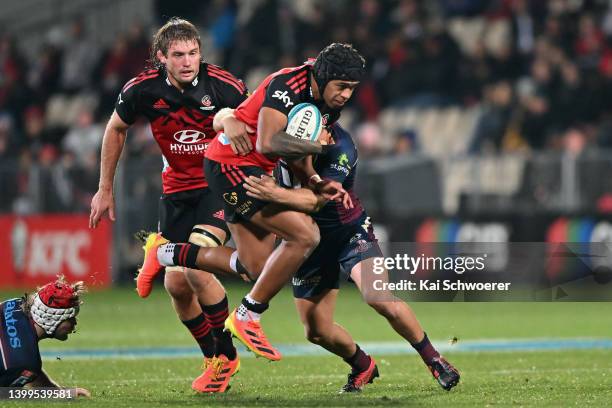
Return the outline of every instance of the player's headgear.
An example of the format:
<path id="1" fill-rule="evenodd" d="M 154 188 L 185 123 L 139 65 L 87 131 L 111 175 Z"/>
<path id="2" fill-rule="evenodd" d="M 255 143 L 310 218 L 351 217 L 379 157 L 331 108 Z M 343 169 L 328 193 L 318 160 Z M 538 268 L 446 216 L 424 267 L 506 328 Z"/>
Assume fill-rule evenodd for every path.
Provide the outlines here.
<path id="1" fill-rule="evenodd" d="M 320 93 L 322 94 L 327 83 L 334 80 L 361 81 L 365 74 L 365 59 L 350 44 L 338 43 L 332 43 L 322 50 L 317 57 L 314 63 L 313 70 L 314 78 L 319 88 Z"/>
<path id="2" fill-rule="evenodd" d="M 60 279 L 55 282 L 49 283 L 41 288 L 34 294 L 30 310 L 31 316 L 35 323 L 44 329 L 47 334 L 52 335 L 60 324 L 62 322 L 78 315 L 80 303 L 79 295 L 82 290 L 83 286 L 80 282 L 74 285 L 70 285 Z"/>

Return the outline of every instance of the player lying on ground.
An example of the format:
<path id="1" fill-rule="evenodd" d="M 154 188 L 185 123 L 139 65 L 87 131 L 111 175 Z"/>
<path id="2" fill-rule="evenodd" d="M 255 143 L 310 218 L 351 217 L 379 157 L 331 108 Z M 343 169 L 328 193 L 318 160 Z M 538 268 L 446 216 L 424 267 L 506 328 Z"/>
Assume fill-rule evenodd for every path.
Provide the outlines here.
<path id="1" fill-rule="evenodd" d="M 338 125 L 333 125 L 329 143 L 331 147 L 324 155 L 318 155 L 313 167 L 322 178 L 339 181 L 351 196 L 354 207 L 347 209 L 327 200 L 309 189 L 292 188 L 295 184 L 289 168 L 283 168 L 279 180 L 283 187 L 276 184 L 274 178 L 267 176 L 247 178 L 245 186 L 250 197 L 277 203 L 310 213 L 321 231 L 321 243 L 299 269 L 292 281 L 296 306 L 305 329 L 308 340 L 343 358 L 352 368 L 348 381 L 342 388 L 343 392 L 359 391 L 378 376 L 378 369 L 374 360 L 359 347 L 345 329 L 334 321 L 333 317 L 340 280 L 344 279 L 354 282 L 360 291 L 364 292 L 362 273 L 371 273 L 371 258 L 383 256 L 380 250 L 368 217 L 353 189 L 357 168 L 357 151 L 350 135 Z M 393 329 L 414 347 L 439 383 L 444 389 L 449 390 L 459 382 L 459 373 L 433 347 L 410 307 L 398 299 L 379 301 L 369 299 L 368 304 L 387 320 Z"/>
<path id="2" fill-rule="evenodd" d="M 112 186 L 118 159 L 122 151 L 128 128 L 141 116 L 149 121 L 153 135 L 161 149 L 164 166 L 162 173 L 163 194 L 159 203 L 159 232 L 167 239 L 180 242 L 194 242 L 201 246 L 216 249 L 209 255 L 214 269 L 231 271 L 229 266 L 232 249 L 222 247 L 229 235 L 224 218 L 222 200 L 209 189 L 202 167 L 205 149 L 215 135 L 212 125 L 214 114 L 225 107 L 235 108 L 247 98 L 247 92 L 242 82 L 226 71 L 216 66 L 203 62 L 200 50 L 200 36 L 194 25 L 184 19 L 172 18 L 154 36 L 150 63 L 152 67 L 126 83 L 119 96 L 104 135 L 102 151 L 100 185 L 91 205 L 90 226 L 95 228 L 103 214 L 108 211 L 111 220 L 115 219 Z M 239 362 L 230 334 L 223 332 L 223 325 L 229 311 L 225 289 L 213 275 L 187 268 L 166 268 L 164 285 L 171 298 L 177 316 L 190 332 L 201 349 L 204 359 L 204 372 L 191 383 L 194 390 L 204 392 L 217 389 L 207 374 L 207 367 L 219 365 L 218 359 L 229 357 L 232 375 L 238 370 Z M 137 292 L 142 297 L 149 296 L 155 275 L 140 272 L 137 279 Z M 224 125 L 227 133 L 235 140 L 246 136 L 245 125 L 230 119 Z"/>
<path id="3" fill-rule="evenodd" d="M 61 278 L 55 282 L 49 283 L 30 296 L 26 295 L 22 298 L 10 299 L 0 303 L 0 347 L 2 359 L 0 369 L 0 387 L 42 387 L 63 388 L 58 383 L 51 379 L 43 369 L 38 342 L 43 339 L 52 338 L 62 341 L 67 340 L 69 334 L 75 332 L 79 310 L 81 302 L 80 297 L 85 288 L 81 281 L 70 285 Z M 90 397 L 90 392 L 83 388 L 76 388 L 76 395 Z"/>
<path id="4" fill-rule="evenodd" d="M 271 360 L 279 360 L 282 355 L 268 342 L 259 322 L 261 315 L 268 307 L 268 303 L 285 284 L 319 243 L 319 231 L 312 218 L 301 212 L 288 210 L 286 206 L 266 202 L 247 196 L 243 184 L 247 175 L 271 174 L 280 156 L 293 158 L 313 154 L 321 154 L 325 149 L 322 144 L 296 138 L 285 133 L 290 109 L 301 103 L 312 103 L 318 107 L 327 124 L 334 123 L 365 72 L 365 61 L 351 45 L 335 43 L 325 48 L 315 60 L 298 67 L 283 69 L 267 77 L 252 95 L 235 110 L 235 118 L 257 131 L 251 138 L 251 145 L 258 149 L 241 155 L 235 153 L 228 136 L 221 132 L 211 143 L 206 154 L 205 171 L 212 190 L 224 200 L 225 217 L 237 247 L 240 263 L 254 276 L 261 275 L 250 292 L 225 322 L 225 326 L 253 352 Z M 196 245 L 170 245 L 160 248 L 162 241 L 146 248 L 143 270 L 155 274 L 160 265 L 179 265 L 193 268 L 199 264 L 198 260 L 204 257 Z M 318 193 L 332 199 L 344 199 L 347 195 L 338 182 L 318 180 L 313 173 L 310 179 Z M 283 238 L 281 244 L 268 256 L 276 236 Z M 350 200 L 343 200 L 348 206 Z"/>

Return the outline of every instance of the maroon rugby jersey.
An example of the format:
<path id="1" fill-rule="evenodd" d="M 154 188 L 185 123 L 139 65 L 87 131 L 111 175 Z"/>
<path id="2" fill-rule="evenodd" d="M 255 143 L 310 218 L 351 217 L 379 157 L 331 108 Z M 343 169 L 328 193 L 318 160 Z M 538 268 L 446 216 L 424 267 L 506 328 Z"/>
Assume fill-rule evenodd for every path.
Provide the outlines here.
<path id="1" fill-rule="evenodd" d="M 246 100 L 235 111 L 236 118 L 256 130 L 259 112 L 262 107 L 270 107 L 283 113 L 287 116 L 293 107 L 301 103 L 311 103 L 319 107 L 324 125 L 330 125 L 337 121 L 340 116 L 340 109 L 330 109 L 323 100 L 315 101 L 312 95 L 310 84 L 311 73 L 314 60 L 309 60 L 306 64 L 296 67 L 282 69 L 268 76 Z M 206 157 L 220 163 L 241 166 L 255 166 L 263 168 L 267 172 L 271 172 L 278 161 L 278 157 L 266 156 L 254 150 L 244 156 L 239 156 L 233 153 L 229 140 L 220 132 L 217 137 L 212 141 L 206 153 Z M 257 133 L 250 135 L 253 146 L 256 146 Z"/>
<path id="2" fill-rule="evenodd" d="M 187 190 L 208 187 L 203 170 L 203 160 L 206 149 L 215 135 L 212 125 L 214 115 L 224 107 L 235 108 L 247 98 L 247 91 L 243 82 L 221 68 L 211 64 L 201 63 L 198 75 L 182 93 L 170 83 L 163 68 L 144 71 L 126 83 L 115 104 L 115 109 L 120 118 L 128 124 L 133 124 L 137 117 L 144 116 L 150 122 L 152 133 L 161 150 L 164 165 L 162 173 L 163 192 L 167 194 Z"/>

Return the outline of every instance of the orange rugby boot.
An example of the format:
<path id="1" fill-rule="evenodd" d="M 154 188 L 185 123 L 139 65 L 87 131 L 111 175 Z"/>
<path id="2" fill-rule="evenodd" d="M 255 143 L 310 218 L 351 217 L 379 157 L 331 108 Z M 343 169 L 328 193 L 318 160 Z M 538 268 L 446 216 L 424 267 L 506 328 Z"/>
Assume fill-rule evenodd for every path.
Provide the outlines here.
<path id="1" fill-rule="evenodd" d="M 340 391 L 340 393 L 361 392 L 366 385 L 373 383 L 375 378 L 379 377 L 379 372 L 375 360 L 370 356 L 370 363 L 367 369 L 363 371 L 359 372 L 351 372 L 348 376 L 348 382 L 344 385 Z"/>
<path id="2" fill-rule="evenodd" d="M 144 252 L 144 259 L 143 264 L 139 271 L 138 275 L 136 279 L 137 292 L 140 297 L 145 298 L 150 294 L 154 280 L 163 267 L 159 262 L 157 258 L 157 250 L 160 246 L 169 242 L 169 241 L 162 237 L 160 233 L 150 233 L 146 239 L 145 245 L 143 246 Z"/>
<path id="3" fill-rule="evenodd" d="M 195 388 L 195 384 L 201 382 L 209 367 L 212 363 L 214 358 L 214 356 L 212 357 L 204 357 L 203 363 L 201 367 L 201 368 L 204 372 L 196 378 L 192 383 L 192 387 L 195 391 L 199 390 Z"/>
<path id="4" fill-rule="evenodd" d="M 279 361 L 282 357 L 279 351 L 272 346 L 267 339 L 259 322 L 251 320 L 243 321 L 239 320 L 236 315 L 237 309 L 234 309 L 225 322 L 225 330 L 229 330 L 233 336 L 237 338 L 251 351 L 257 356 L 263 357 L 272 361 Z"/>
<path id="5" fill-rule="evenodd" d="M 230 388 L 229 384 L 230 380 L 240 369 L 240 361 L 238 355 L 234 360 L 230 360 L 224 355 L 222 354 L 217 357 L 213 357 L 205 372 L 193 381 L 192 385 L 192 389 L 198 392 L 205 393 L 222 393 L 226 391 Z"/>

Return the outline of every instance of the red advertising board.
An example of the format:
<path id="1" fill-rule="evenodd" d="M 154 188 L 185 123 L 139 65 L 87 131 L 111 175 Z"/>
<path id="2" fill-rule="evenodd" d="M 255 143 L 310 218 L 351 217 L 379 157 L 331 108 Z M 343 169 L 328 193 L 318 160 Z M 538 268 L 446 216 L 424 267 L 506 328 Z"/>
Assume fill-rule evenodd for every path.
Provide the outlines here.
<path id="1" fill-rule="evenodd" d="M 70 281 L 82 280 L 89 286 L 107 286 L 111 280 L 110 266 L 111 246 L 111 229 L 109 223 L 103 222 L 95 229 L 88 229 L 88 217 L 84 215 L 42 215 L 21 217 L 10 215 L 0 217 L 0 287 L 7 288 L 25 287 L 30 288 L 47 283 L 55 278 L 58 274 L 62 274 Z"/>

